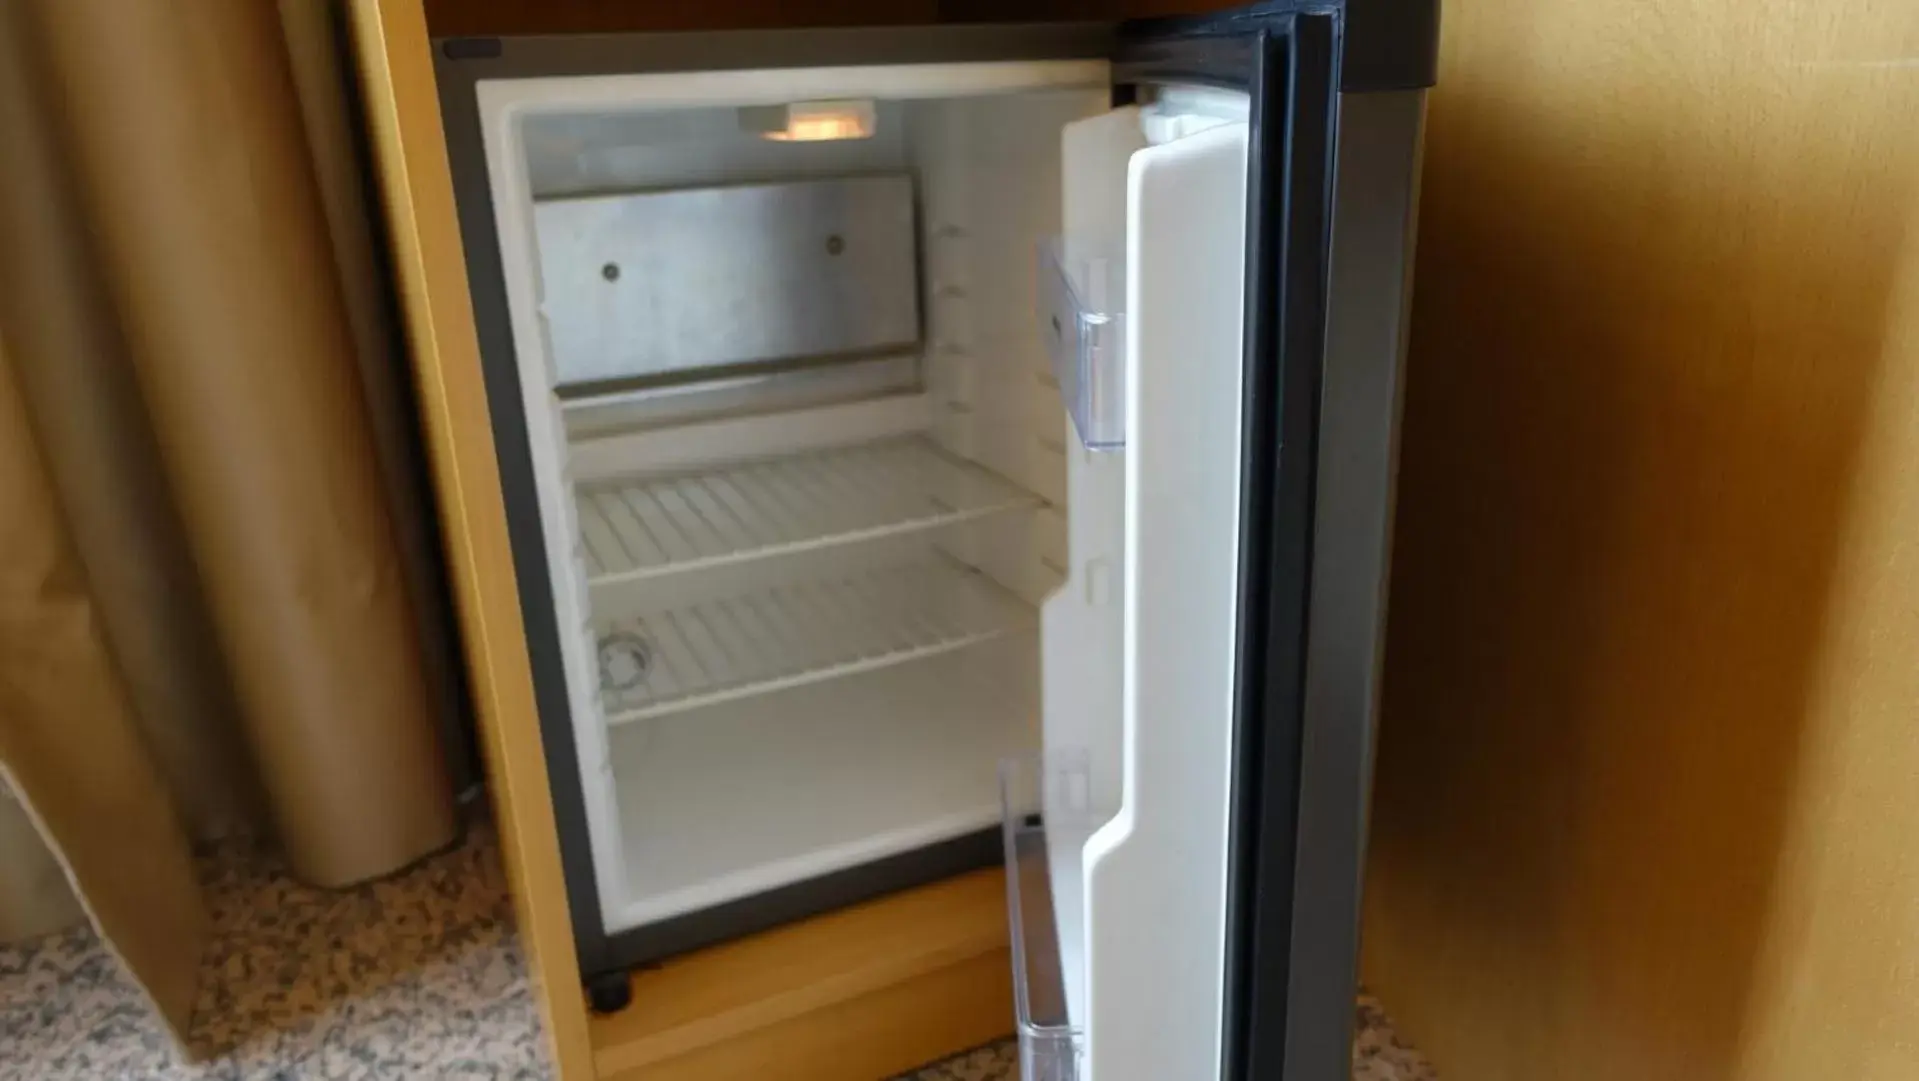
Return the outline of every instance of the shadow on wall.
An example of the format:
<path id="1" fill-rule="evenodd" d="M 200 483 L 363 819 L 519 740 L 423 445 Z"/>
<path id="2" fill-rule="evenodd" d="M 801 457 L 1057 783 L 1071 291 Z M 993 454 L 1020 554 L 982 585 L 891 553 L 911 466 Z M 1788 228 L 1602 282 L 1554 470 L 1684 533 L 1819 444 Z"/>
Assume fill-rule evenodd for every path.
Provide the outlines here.
<path id="1" fill-rule="evenodd" d="M 1771 76 L 1755 53 L 1619 79 L 1630 46 L 1600 41 L 1599 63 L 1582 69 L 1577 47 L 1557 56 L 1522 24 L 1479 32 L 1495 13 L 1457 11 L 1429 121 L 1366 927 L 1367 978 L 1438 1068 L 1482 1081 L 1529 1078 L 1710 1081 L 1739 1075 L 1794 787 L 1827 632 L 1827 609 L 1883 344 L 1919 157 L 1892 115 L 1859 119 L 1860 75 L 1802 69 L 1788 86 L 1745 91 Z"/>

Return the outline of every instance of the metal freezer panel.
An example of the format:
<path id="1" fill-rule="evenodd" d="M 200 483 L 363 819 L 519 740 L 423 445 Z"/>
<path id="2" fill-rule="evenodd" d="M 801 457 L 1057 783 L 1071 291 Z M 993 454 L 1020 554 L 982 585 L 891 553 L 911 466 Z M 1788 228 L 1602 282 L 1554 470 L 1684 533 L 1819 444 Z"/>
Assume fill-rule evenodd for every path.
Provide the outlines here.
<path id="1" fill-rule="evenodd" d="M 535 224 L 548 338 L 560 385 L 620 381 L 671 381 L 694 369 L 725 368 L 835 356 L 856 356 L 915 345 L 920 335 L 912 185 L 905 175 L 885 175 L 559 199 L 535 203 Z"/>

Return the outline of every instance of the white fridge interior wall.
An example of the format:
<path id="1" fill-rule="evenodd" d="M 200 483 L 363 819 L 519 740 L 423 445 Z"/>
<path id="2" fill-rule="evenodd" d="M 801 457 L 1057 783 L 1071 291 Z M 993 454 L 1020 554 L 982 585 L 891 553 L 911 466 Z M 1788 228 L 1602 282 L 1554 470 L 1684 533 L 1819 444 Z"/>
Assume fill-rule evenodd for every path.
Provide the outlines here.
<path id="1" fill-rule="evenodd" d="M 870 137 L 806 142 L 772 141 L 742 125 L 739 108 L 732 105 L 675 108 L 668 111 L 636 111 L 531 115 L 526 119 L 524 134 L 530 194 L 537 200 L 630 191 L 706 187 L 773 178 L 794 179 L 903 171 L 908 165 L 904 101 L 876 101 L 876 123 Z"/>
<path id="2" fill-rule="evenodd" d="M 1065 566 L 1065 437 L 1059 400 L 1034 329 L 1035 246 L 1059 226 L 1059 132 L 1065 122 L 1105 110 L 1108 73 L 1103 61 L 724 72 L 481 82 L 479 104 L 521 381 L 602 912 L 611 933 L 994 825 L 1000 817 L 994 763 L 1038 747 L 1039 662 L 1032 607 L 1054 588 Z M 736 379 L 722 404 L 677 390 L 571 405 L 558 392 L 543 301 L 533 200 L 619 185 L 677 187 L 873 170 L 909 170 L 918 186 L 924 355 L 903 358 L 918 385 L 900 389 L 897 360 L 861 362 L 877 382 L 847 377 L 854 364 L 796 374 L 842 401 L 767 414 L 809 400 Z M 747 137 L 724 121 L 739 106 L 828 98 L 875 98 L 878 128 L 871 140 L 786 145 Z M 627 671 L 647 669 L 644 687 L 602 687 L 603 671 Z"/>
<path id="3" fill-rule="evenodd" d="M 935 404 L 935 435 L 944 448 L 1012 480 L 1047 501 L 1035 514 L 967 532 L 953 553 L 1036 605 L 1056 588 L 1065 574 L 1067 433 L 1056 380 L 1036 329 L 1037 250 L 1041 240 L 1061 232 L 1061 131 L 1068 123 L 1106 110 L 1109 89 L 1098 88 L 915 102 L 910 110 L 911 154 L 920 189 L 927 342 L 924 383 Z"/>

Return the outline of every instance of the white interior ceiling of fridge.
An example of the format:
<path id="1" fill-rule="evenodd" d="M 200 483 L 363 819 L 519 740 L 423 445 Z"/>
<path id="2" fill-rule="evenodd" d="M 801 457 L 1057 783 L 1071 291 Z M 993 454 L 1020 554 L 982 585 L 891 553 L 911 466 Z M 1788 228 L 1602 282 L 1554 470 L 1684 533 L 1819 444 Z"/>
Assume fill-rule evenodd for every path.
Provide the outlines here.
<path id="1" fill-rule="evenodd" d="M 998 764 L 1041 747 L 1039 608 L 1067 571 L 1067 461 L 1074 445 L 1037 323 L 1036 249 L 1061 227 L 1061 128 L 1108 109 L 1109 73 L 1103 60 L 724 72 L 482 82 L 478 91 L 498 231 L 601 903 L 608 932 L 658 921 L 999 825 Z M 865 131 L 864 137 L 820 139 L 768 125 L 766 108 L 792 106 L 820 131 Z"/>

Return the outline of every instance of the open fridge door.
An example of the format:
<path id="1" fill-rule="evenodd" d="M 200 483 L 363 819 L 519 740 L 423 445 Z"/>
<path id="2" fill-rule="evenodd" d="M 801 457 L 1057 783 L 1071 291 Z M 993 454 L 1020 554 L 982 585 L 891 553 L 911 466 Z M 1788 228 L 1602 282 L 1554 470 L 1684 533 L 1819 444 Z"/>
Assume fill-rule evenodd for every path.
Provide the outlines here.
<path id="1" fill-rule="evenodd" d="M 1069 126 L 1063 136 L 1066 238 L 1056 248 L 1057 299 L 1041 312 L 1076 442 L 1069 457 L 1069 562 L 1066 582 L 1042 613 L 1044 756 L 1030 768 L 1008 771 L 1010 888 L 1016 912 L 1016 964 L 1025 1078 L 1032 1081 L 1216 1076 L 1219 1066 L 1239 540 L 1247 124 L 1169 124 L 1152 110 L 1129 107 Z"/>

